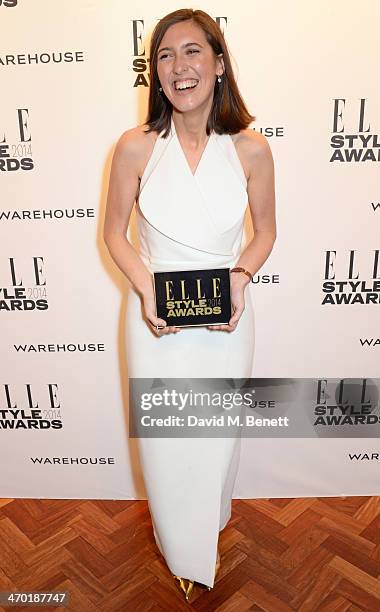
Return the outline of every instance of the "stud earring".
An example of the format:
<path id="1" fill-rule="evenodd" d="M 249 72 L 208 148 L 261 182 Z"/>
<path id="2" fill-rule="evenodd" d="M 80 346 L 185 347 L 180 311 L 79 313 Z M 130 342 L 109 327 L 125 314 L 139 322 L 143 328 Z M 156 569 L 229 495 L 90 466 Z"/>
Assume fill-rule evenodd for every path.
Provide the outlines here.
<path id="1" fill-rule="evenodd" d="M 160 94 L 162 92 L 162 88 L 160 85 L 159 90 Z"/>

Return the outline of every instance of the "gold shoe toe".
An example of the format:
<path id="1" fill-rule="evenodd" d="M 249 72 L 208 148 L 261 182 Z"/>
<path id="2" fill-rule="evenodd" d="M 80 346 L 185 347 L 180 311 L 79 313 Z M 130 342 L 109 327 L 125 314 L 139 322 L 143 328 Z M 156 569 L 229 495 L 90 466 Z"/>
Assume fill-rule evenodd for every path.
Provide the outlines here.
<path id="1" fill-rule="evenodd" d="M 189 601 L 193 591 L 194 587 L 194 581 L 185 579 L 179 576 L 174 576 L 174 579 L 179 581 L 179 586 L 181 590 L 184 594 L 186 601 Z"/>

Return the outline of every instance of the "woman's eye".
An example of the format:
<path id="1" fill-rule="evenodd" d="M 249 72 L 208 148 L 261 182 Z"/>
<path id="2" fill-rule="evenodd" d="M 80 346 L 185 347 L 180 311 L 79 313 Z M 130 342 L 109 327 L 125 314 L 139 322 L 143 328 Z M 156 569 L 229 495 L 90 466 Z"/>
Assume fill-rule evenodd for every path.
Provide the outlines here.
<path id="1" fill-rule="evenodd" d="M 188 49 L 187 52 L 189 54 L 194 54 L 199 53 L 199 50 L 197 49 Z M 159 61 L 164 59 L 170 56 L 170 54 L 164 54 L 158 57 Z"/>

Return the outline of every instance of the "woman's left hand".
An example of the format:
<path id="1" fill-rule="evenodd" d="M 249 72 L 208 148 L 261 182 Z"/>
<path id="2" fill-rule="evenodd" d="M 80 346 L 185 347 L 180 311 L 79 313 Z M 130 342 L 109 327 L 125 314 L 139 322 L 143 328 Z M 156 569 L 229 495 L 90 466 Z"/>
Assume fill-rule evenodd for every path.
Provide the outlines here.
<path id="1" fill-rule="evenodd" d="M 214 325 L 207 326 L 208 329 L 213 330 L 218 330 L 231 332 L 235 330 L 245 307 L 245 302 L 244 291 L 246 286 L 250 281 L 246 275 L 241 273 L 232 273 L 230 277 L 231 279 L 231 299 L 232 315 L 228 324 Z"/>

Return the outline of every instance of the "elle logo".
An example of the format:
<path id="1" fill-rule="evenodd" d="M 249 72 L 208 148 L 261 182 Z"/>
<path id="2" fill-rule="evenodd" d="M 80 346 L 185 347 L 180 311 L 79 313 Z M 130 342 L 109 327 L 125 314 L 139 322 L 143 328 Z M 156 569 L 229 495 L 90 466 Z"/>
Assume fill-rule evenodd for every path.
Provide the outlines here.
<path id="1" fill-rule="evenodd" d="M 44 261 L 43 257 L 37 256 L 31 258 L 27 264 L 24 267 L 22 271 L 24 274 L 25 268 L 31 281 L 34 286 L 41 286 L 46 285 L 46 280 L 44 274 Z M 24 275 L 18 276 L 19 269 L 16 270 L 15 258 L 11 257 L 9 258 L 8 275 L 0 274 L 1 282 L 8 280 L 8 281 L 12 287 L 22 286 L 25 284 L 24 280 Z"/>
<path id="2" fill-rule="evenodd" d="M 165 282 L 166 296 L 166 301 L 177 300 L 185 300 L 190 299 L 190 295 L 186 293 L 187 284 L 191 287 L 191 282 L 184 279 L 180 279 L 179 283 L 173 284 L 175 283 L 171 280 Z M 220 286 L 220 277 L 212 277 L 212 298 L 217 298 L 221 297 Z M 202 299 L 206 297 L 205 293 L 202 296 L 202 282 L 199 278 L 194 280 L 196 281 L 196 285 L 191 289 L 196 290 L 196 294 L 198 299 Z"/>
<path id="3" fill-rule="evenodd" d="M 333 116 L 333 133 L 330 144 L 334 152 L 330 159 L 331 162 L 335 161 L 346 162 L 380 161 L 380 135 L 372 131 L 371 127 L 366 118 L 366 106 L 367 100 L 363 98 L 361 99 L 358 107 L 349 104 L 346 110 L 346 99 L 334 99 Z M 353 127 L 346 134 L 345 124 L 343 113 L 348 115 L 348 124 Z"/>
<path id="4" fill-rule="evenodd" d="M 369 256 L 369 261 L 367 261 L 366 271 L 367 275 L 371 274 L 370 278 L 375 279 L 380 279 L 380 249 L 375 249 Z M 356 250 L 349 250 L 345 260 L 345 269 L 347 273 L 346 278 L 350 280 L 354 280 L 359 278 L 359 271 L 356 267 Z M 324 277 L 326 280 L 335 279 L 335 263 L 337 256 L 337 251 L 326 251 Z"/>

